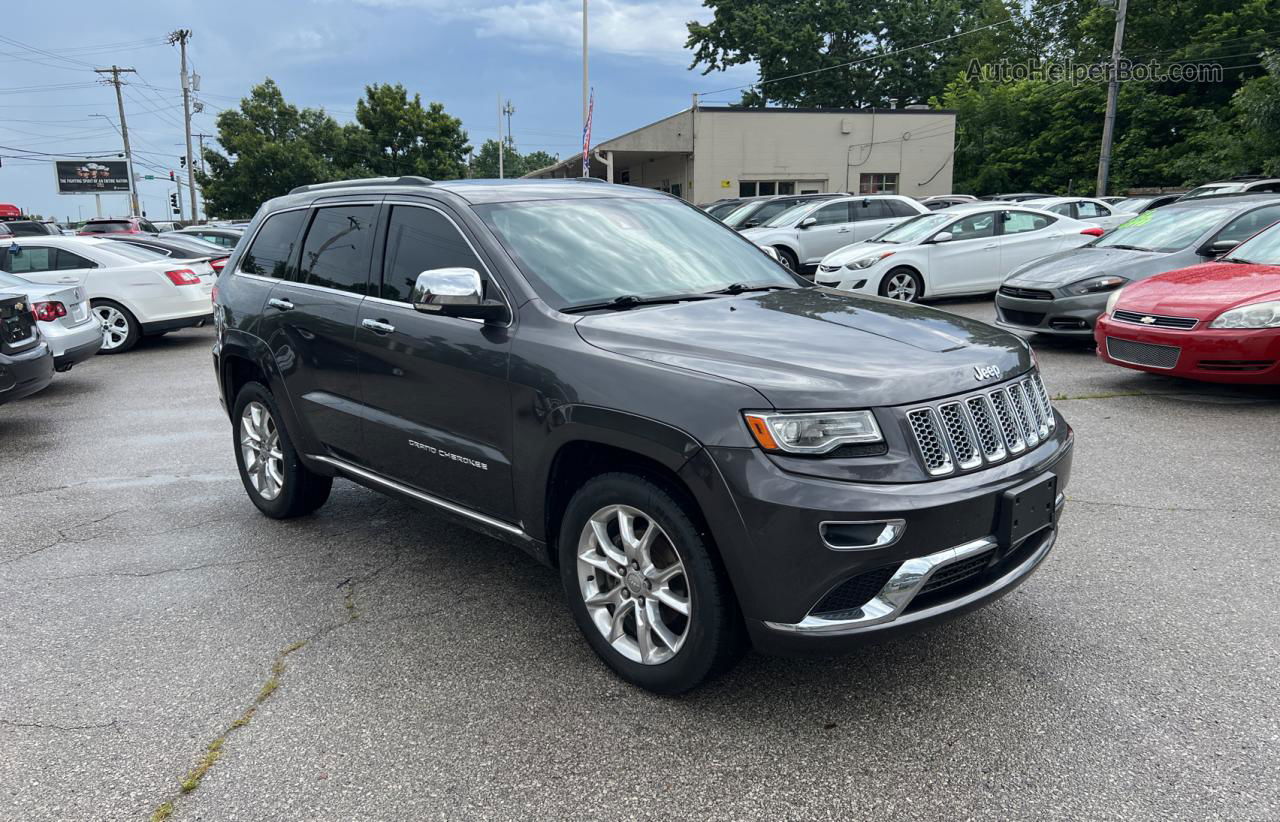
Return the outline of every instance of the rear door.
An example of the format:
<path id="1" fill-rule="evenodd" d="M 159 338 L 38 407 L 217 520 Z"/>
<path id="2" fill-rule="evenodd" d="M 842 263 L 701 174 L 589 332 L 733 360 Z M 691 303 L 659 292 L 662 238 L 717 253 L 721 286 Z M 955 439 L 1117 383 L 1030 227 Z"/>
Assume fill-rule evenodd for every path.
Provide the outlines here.
<path id="1" fill-rule="evenodd" d="M 369 467 L 406 485 L 474 511 L 510 522 L 514 519 L 512 476 L 512 419 L 508 373 L 511 327 L 417 312 L 409 301 L 418 274 L 429 269 L 458 267 L 479 271 L 489 298 L 505 299 L 487 264 L 458 220 L 441 206 L 425 203 L 389 202 L 380 291 L 362 304 L 356 333 L 363 393 L 368 406 L 366 432 Z"/>
<path id="2" fill-rule="evenodd" d="M 889 228 L 905 219 L 908 214 L 900 214 L 897 208 L 898 203 L 884 198 L 869 198 L 861 201 L 855 201 L 850 204 L 851 215 L 853 219 L 855 241 L 859 242 L 870 238 Z"/>
<path id="3" fill-rule="evenodd" d="M 997 238 L 999 253 L 999 267 L 991 270 L 988 282 L 994 291 L 1008 274 L 1022 264 L 1057 251 L 1062 245 L 1062 232 L 1054 228 L 1060 221 L 1048 215 L 1016 210 L 1001 212 L 1001 232 Z M 1090 239 L 1086 234 L 1081 239 Z"/>
<path id="4" fill-rule="evenodd" d="M 354 333 L 360 306 L 367 292 L 380 198 L 326 200 L 303 212 L 286 212 L 271 217 L 245 256 L 250 266 L 272 265 L 278 275 L 263 308 L 259 334 L 270 348 L 296 412 L 321 452 L 354 461 L 362 451 L 361 401 Z M 292 255 L 291 231 L 301 220 L 306 222 L 298 253 Z M 265 239 L 268 225 L 287 214 L 292 215 Z M 259 260 L 259 243 L 265 243 Z"/>

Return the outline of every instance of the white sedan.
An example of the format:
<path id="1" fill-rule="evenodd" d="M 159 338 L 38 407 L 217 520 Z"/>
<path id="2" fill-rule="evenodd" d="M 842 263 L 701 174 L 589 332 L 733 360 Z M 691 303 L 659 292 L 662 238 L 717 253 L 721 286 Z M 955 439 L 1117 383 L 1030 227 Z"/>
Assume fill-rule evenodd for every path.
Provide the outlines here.
<path id="1" fill-rule="evenodd" d="M 131 349 L 142 336 L 160 334 L 180 328 L 202 325 L 212 319 L 211 292 L 217 275 L 206 260 L 176 260 L 130 245 L 96 238 L 43 236 L 0 239 L 0 269 L 29 280 L 54 285 L 81 285 L 87 293 L 93 312 L 105 327 L 101 353 L 120 353 Z"/>
<path id="2" fill-rule="evenodd" d="M 824 257 L 815 275 L 815 283 L 846 291 L 868 293 L 905 301 L 917 301 L 922 298 L 994 292 L 1013 269 L 1036 258 L 1086 244 L 1102 234 L 1102 227 L 1018 204 L 985 202 L 961 205 L 915 217 L 863 242 L 846 246 Z"/>
<path id="3" fill-rule="evenodd" d="M 1097 225 L 1109 231 L 1137 216 L 1137 212 L 1118 209 L 1114 205 L 1095 198 L 1069 197 L 1055 197 L 1022 201 L 1023 205 Z"/>

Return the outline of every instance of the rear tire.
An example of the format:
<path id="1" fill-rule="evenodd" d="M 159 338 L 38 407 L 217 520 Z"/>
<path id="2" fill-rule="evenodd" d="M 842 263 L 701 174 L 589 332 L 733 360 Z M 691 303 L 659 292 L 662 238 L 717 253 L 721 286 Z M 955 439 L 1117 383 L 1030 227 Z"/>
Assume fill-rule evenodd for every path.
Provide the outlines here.
<path id="1" fill-rule="evenodd" d="M 920 275 L 914 270 L 904 267 L 899 267 L 891 270 L 882 279 L 879 289 L 880 296 L 904 302 L 917 302 L 923 296 L 924 288 Z"/>
<path id="2" fill-rule="evenodd" d="M 262 383 L 248 382 L 240 389 L 233 407 L 233 440 L 237 464 L 242 482 L 252 502 L 267 516 L 278 519 L 292 518 L 312 513 L 324 504 L 330 494 L 333 478 L 313 472 L 302 464 L 287 432 L 271 392 Z"/>
<path id="3" fill-rule="evenodd" d="M 733 665 L 744 649 L 742 622 L 727 579 L 687 506 L 660 485 L 631 473 L 608 473 L 587 481 L 570 500 L 559 530 L 559 554 L 562 583 L 574 618 L 590 646 L 616 674 L 631 683 L 659 694 L 681 694 Z"/>
<path id="4" fill-rule="evenodd" d="M 117 302 L 106 299 L 93 299 L 91 303 L 91 310 L 104 326 L 103 344 L 98 353 L 109 355 L 123 353 L 133 348 L 141 338 L 141 327 L 134 315 L 126 308 Z"/>

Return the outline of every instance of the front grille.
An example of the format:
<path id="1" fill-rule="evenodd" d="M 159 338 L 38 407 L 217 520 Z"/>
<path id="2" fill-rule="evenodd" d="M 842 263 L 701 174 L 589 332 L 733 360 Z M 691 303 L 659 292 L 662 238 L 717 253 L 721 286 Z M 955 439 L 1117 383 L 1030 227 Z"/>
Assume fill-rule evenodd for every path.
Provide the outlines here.
<path id="1" fill-rule="evenodd" d="M 835 272 L 840 270 L 842 266 L 830 265 L 824 265 L 820 264 L 818 267 L 818 270 L 824 272 Z"/>
<path id="2" fill-rule="evenodd" d="M 1200 360 L 1197 367 L 1203 370 L 1233 372 L 1249 372 L 1266 370 L 1275 364 L 1275 360 Z"/>
<path id="3" fill-rule="evenodd" d="M 1152 327 L 1168 328 L 1185 330 L 1194 328 L 1198 322 L 1195 318 L 1173 317 L 1135 312 L 1117 309 L 1113 311 L 1112 318 L 1118 321 Z"/>
<path id="4" fill-rule="evenodd" d="M 918 597 L 965 581 L 981 573 L 991 560 L 994 549 L 979 555 L 943 566 L 936 571 L 918 593 Z"/>
<path id="5" fill-rule="evenodd" d="M 1034 372 L 1013 382 L 966 397 L 946 401 L 934 406 L 913 408 L 906 414 L 911 433 L 927 473 L 931 476 L 942 476 L 1000 462 L 1011 456 L 1019 454 L 1047 439 L 1056 426 L 1052 405 L 1040 375 Z"/>
<path id="6" fill-rule="evenodd" d="M 1107 352 L 1112 359 L 1132 364 L 1162 369 L 1171 369 L 1176 366 L 1181 352 L 1181 347 L 1136 342 L 1108 336 L 1106 340 Z"/>
<path id="7" fill-rule="evenodd" d="M 1034 327 L 1040 325 L 1046 315 L 1039 312 L 1031 312 L 1016 310 L 1000 307 L 999 311 L 1005 321 L 1013 324 Z"/>
<path id="8" fill-rule="evenodd" d="M 1006 285 L 999 288 L 1000 293 L 1007 296 L 1024 299 L 1039 300 L 1053 300 L 1053 293 L 1047 290 L 1022 288 Z"/>
<path id="9" fill-rule="evenodd" d="M 841 584 L 824 596 L 812 610 L 812 614 L 829 618 L 836 618 L 846 612 L 859 609 L 879 593 L 899 567 L 895 565 L 866 572 L 853 577 Z"/>

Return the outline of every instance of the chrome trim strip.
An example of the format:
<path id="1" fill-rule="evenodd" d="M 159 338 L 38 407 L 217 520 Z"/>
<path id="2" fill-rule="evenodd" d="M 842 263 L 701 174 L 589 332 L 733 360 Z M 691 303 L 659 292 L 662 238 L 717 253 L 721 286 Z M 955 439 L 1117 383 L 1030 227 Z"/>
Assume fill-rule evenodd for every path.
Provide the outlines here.
<path id="1" fill-rule="evenodd" d="M 525 531 L 520 527 L 476 512 L 462 506 L 425 493 L 339 459 L 323 455 L 308 455 L 308 458 L 331 466 L 343 472 L 375 483 L 402 494 L 460 515 L 513 535 L 529 538 Z"/>
<path id="2" fill-rule="evenodd" d="M 1154 327 L 1166 330 L 1176 330 L 1185 331 L 1194 330 L 1198 325 L 1200 321 L 1195 318 L 1135 312 L 1122 309 L 1112 311 L 1111 319 L 1128 324 L 1132 324 L 1141 327 Z M 1132 319 L 1128 316 L 1118 316 L 1122 314 L 1127 314 L 1137 318 L 1148 316 L 1152 317 L 1157 321 L 1150 324 L 1144 323 L 1139 319 Z M 1189 325 L 1159 325 L 1158 320 L 1168 320 L 1183 323 L 1192 323 Z"/>
<path id="3" fill-rule="evenodd" d="M 888 519 L 884 520 L 854 521 L 824 521 L 819 523 L 819 534 L 825 546 L 835 551 L 869 550 L 887 547 L 895 544 L 906 530 L 905 519 Z M 873 543 L 861 545 L 836 545 L 827 540 L 826 533 L 827 526 L 851 525 L 876 525 L 881 523 L 884 527 Z"/>

